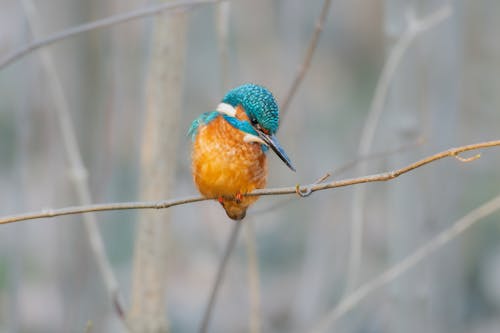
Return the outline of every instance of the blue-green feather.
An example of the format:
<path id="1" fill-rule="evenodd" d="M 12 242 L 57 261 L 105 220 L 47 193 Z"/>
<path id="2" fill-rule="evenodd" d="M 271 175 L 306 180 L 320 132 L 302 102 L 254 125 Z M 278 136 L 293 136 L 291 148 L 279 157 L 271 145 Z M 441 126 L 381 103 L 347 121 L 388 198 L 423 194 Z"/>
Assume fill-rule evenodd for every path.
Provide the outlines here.
<path id="1" fill-rule="evenodd" d="M 271 92 L 265 88 L 261 86 L 253 84 L 245 84 L 228 92 L 222 101 L 235 107 L 239 105 L 243 107 L 251 121 L 260 124 L 261 127 L 273 134 L 277 131 L 279 124 L 279 108 Z"/>
<path id="2" fill-rule="evenodd" d="M 244 120 L 240 120 L 234 117 L 231 117 L 227 115 L 223 115 L 223 118 L 230 124 L 237 129 L 241 130 L 242 131 L 253 135 L 258 136 L 258 134 L 251 124 L 248 121 Z"/>
<path id="3" fill-rule="evenodd" d="M 238 119 L 227 115 L 222 115 L 226 121 L 234 127 L 240 130 L 253 135 L 259 136 L 252 124 L 257 123 L 271 134 L 275 134 L 279 126 L 279 107 L 271 92 L 265 88 L 261 86 L 253 84 L 245 84 L 229 91 L 221 102 L 232 105 L 234 107 L 241 105 L 252 122 L 244 121 Z M 208 124 L 221 114 L 215 110 L 210 112 L 205 112 L 193 121 L 188 131 L 188 135 L 194 140 L 200 125 Z M 263 151 L 267 151 L 269 147 L 262 145 Z"/>
<path id="4" fill-rule="evenodd" d="M 206 112 L 202 114 L 192 122 L 187 134 L 191 137 L 193 141 L 197 133 L 199 126 L 202 125 L 207 124 L 214 120 L 220 113 L 216 111 L 209 111 L 211 112 Z"/>
<path id="5" fill-rule="evenodd" d="M 209 124 L 212 121 L 218 116 L 222 114 L 216 111 L 212 111 L 210 112 L 206 112 L 202 114 L 192 122 L 187 134 L 194 140 L 200 126 Z M 253 127 L 248 121 L 238 119 L 224 114 L 223 117 L 231 126 L 242 131 L 253 135 L 258 136 L 258 134 Z M 264 145 L 261 145 L 262 149 L 264 152 L 268 150 L 268 147 Z"/>
<path id="6" fill-rule="evenodd" d="M 253 135 L 258 136 L 258 134 L 254 128 L 248 121 L 244 120 L 240 120 L 234 117 L 231 117 L 227 115 L 223 115 L 223 118 L 231 125 L 237 129 L 241 130 L 242 131 Z M 262 150 L 265 152 L 269 149 L 266 145 L 261 145 Z"/>

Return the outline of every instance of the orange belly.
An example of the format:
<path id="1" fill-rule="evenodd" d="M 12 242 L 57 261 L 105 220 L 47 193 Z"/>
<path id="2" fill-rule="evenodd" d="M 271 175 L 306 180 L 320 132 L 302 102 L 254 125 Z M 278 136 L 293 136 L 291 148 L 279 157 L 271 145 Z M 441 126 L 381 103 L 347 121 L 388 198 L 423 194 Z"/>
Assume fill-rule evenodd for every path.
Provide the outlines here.
<path id="1" fill-rule="evenodd" d="M 225 121 L 220 115 L 208 124 L 199 126 L 193 145 L 192 156 L 192 165 L 194 182 L 201 194 L 207 197 L 218 198 L 230 218 L 238 220 L 243 218 L 249 205 L 256 201 L 259 197 L 243 197 L 239 199 L 230 199 L 239 194 L 243 194 L 259 188 L 266 187 L 267 169 L 266 157 L 259 143 L 247 143 L 243 141 L 245 133 L 235 128 Z"/>

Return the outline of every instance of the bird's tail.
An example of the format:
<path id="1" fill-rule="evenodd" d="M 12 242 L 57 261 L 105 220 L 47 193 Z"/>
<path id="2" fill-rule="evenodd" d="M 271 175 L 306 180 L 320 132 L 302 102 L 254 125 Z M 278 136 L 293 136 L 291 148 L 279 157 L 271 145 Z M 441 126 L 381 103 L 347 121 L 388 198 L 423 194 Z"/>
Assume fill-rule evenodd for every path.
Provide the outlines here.
<path id="1" fill-rule="evenodd" d="M 246 215 L 246 211 L 248 207 L 248 206 L 243 203 L 236 200 L 224 200 L 221 204 L 225 210 L 228 217 L 234 220 L 242 220 Z"/>

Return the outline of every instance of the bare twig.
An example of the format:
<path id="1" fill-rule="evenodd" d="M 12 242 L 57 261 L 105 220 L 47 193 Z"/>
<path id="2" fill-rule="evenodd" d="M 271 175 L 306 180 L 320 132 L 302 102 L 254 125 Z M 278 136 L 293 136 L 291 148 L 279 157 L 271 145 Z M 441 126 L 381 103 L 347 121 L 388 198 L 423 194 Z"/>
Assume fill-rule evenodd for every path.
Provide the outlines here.
<path id="1" fill-rule="evenodd" d="M 309 46 L 303 61 L 290 87 L 286 96 L 283 100 L 280 108 L 283 116 L 285 114 L 290 104 L 292 99 L 305 76 L 310 66 L 314 52 L 318 44 L 319 38 L 323 29 L 324 23 L 326 19 L 331 2 L 331 0 L 325 0 L 323 4 L 321 12 L 319 17 Z"/>
<path id="2" fill-rule="evenodd" d="M 103 211 L 141 209 L 163 209 L 175 206 L 201 201 L 217 199 L 218 198 L 207 198 L 199 196 L 186 197 L 188 198 L 149 202 L 131 202 L 89 205 L 83 206 L 68 207 L 59 209 L 47 209 L 42 211 L 2 217 L 0 219 L 0 224 L 5 224 L 34 219 L 47 218 L 66 215 Z M 415 162 L 402 168 L 387 172 L 354 178 L 323 183 L 299 186 L 299 191 L 305 191 L 309 189 L 313 192 L 365 183 L 387 181 L 391 180 L 420 167 L 438 160 L 448 157 L 454 157 L 466 151 L 472 151 L 485 148 L 500 146 L 500 140 L 494 140 L 452 148 L 430 156 Z M 290 187 L 274 188 L 256 190 L 246 194 L 246 196 L 256 196 L 279 195 L 296 194 L 297 189 L 295 185 Z"/>
<path id="3" fill-rule="evenodd" d="M 500 209 L 500 195 L 475 209 L 457 221 L 450 227 L 443 231 L 426 243 L 421 246 L 410 255 L 397 264 L 387 270 L 373 279 L 359 287 L 346 297 L 341 300 L 319 323 L 310 333 L 317 333 L 326 331 L 332 324 L 346 313 L 351 310 L 361 301 L 374 291 L 384 286 L 393 281 L 433 253 L 441 248 L 449 242 L 453 240 L 482 219 Z"/>
<path id="4" fill-rule="evenodd" d="M 102 19 L 66 29 L 62 31 L 51 34 L 44 38 L 36 40 L 11 52 L 0 59 L 0 70 L 21 59 L 28 54 L 40 48 L 79 34 L 97 29 L 109 27 L 122 23 L 141 18 L 180 8 L 203 4 L 215 3 L 221 0 L 181 0 L 139 9 L 124 13 L 115 15 Z"/>
<path id="5" fill-rule="evenodd" d="M 10 216 L 6 217 L 0 219 L 0 224 L 4 224 L 34 219 L 55 217 L 60 216 L 104 211 L 146 209 L 163 209 L 179 205 L 201 201 L 208 200 L 210 199 L 198 196 L 197 196 L 193 196 L 187 198 L 161 201 L 141 202 L 129 202 L 105 204 L 99 204 L 69 207 L 58 209 L 43 209 L 42 211 Z"/>
<path id="6" fill-rule="evenodd" d="M 40 53 L 42 65 L 47 77 L 48 87 L 51 92 L 62 138 L 62 143 L 69 166 L 70 170 L 70 180 L 75 188 L 79 203 L 83 205 L 91 204 L 92 200 L 88 183 L 87 172 L 81 156 L 70 114 L 69 108 L 61 81 L 57 72 L 52 56 L 47 49 Z M 97 263 L 112 303 L 113 303 L 120 318 L 123 319 L 123 308 L 121 301 L 119 290 L 118 283 L 106 253 L 103 240 L 97 224 L 97 220 L 95 214 L 85 214 L 83 217 L 85 229 L 93 256 Z M 32 32 L 33 36 L 36 36 L 38 28 L 37 27 L 37 10 L 31 0 L 22 0 L 22 5 L 28 20 L 28 24 Z"/>
<path id="7" fill-rule="evenodd" d="M 371 104 L 369 113 L 365 121 L 358 149 L 358 156 L 364 156 L 369 154 L 379 120 L 382 114 L 389 89 L 392 81 L 404 55 L 411 45 L 414 40 L 422 33 L 434 27 L 450 16 L 452 7 L 448 4 L 422 19 L 416 19 L 412 16 L 408 17 L 407 27 L 405 31 L 392 49 L 379 78 Z M 362 186 L 354 190 L 351 208 L 352 219 L 350 237 L 350 249 L 349 254 L 346 293 L 348 292 L 355 286 L 358 275 L 361 260 L 362 246 L 362 236 L 364 204 L 366 191 Z M 365 164 L 362 164 L 358 171 L 361 175 L 367 172 Z"/>
<path id="8" fill-rule="evenodd" d="M 215 282 L 212 287 L 206 309 L 205 309 L 202 321 L 199 332 L 202 333 L 206 333 L 209 327 L 212 311 L 215 305 L 216 297 L 218 293 L 218 290 L 223 280 L 227 263 L 233 250 L 234 249 L 242 222 L 241 221 L 237 221 L 233 223 L 229 239 L 225 248 L 223 254 L 217 273 L 216 277 Z"/>
<path id="9" fill-rule="evenodd" d="M 421 137 L 413 142 L 406 144 L 402 145 L 391 150 L 385 151 L 377 152 L 356 158 L 343 164 L 337 168 L 328 173 L 324 175 L 325 179 L 320 178 L 314 183 L 319 183 L 324 181 L 327 178 L 332 175 L 338 176 L 347 171 L 355 166 L 359 163 L 365 162 L 371 160 L 388 157 L 392 154 L 395 154 L 401 152 L 406 151 L 412 148 L 423 144 L 425 140 Z M 251 213 L 253 216 L 265 213 L 273 210 L 279 207 L 284 206 L 291 203 L 295 198 L 291 198 L 285 199 L 268 206 L 252 211 Z"/>
<path id="10" fill-rule="evenodd" d="M 296 188 L 296 193 L 301 197 L 307 197 L 312 194 L 312 192 L 311 188 L 307 188 L 301 187 L 298 183 L 295 188 Z M 322 183 L 332 175 L 330 173 L 326 173 L 326 174 L 317 179 L 314 183 L 313 181 L 313 185 L 316 185 Z"/>

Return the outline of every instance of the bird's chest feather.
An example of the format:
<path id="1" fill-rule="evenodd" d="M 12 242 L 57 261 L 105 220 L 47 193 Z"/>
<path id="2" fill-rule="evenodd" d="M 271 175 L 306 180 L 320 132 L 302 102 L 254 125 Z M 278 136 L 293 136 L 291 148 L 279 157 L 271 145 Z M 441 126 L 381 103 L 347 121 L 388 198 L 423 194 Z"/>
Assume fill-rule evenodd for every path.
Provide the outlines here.
<path id="1" fill-rule="evenodd" d="M 193 164 L 193 177 L 200 191 L 207 196 L 233 195 L 237 193 L 245 193 L 265 186 L 267 173 L 266 157 L 260 145 L 255 143 L 247 143 L 243 141 L 244 133 L 232 126 L 219 116 L 208 124 L 200 126 L 193 144 L 192 158 Z"/>

